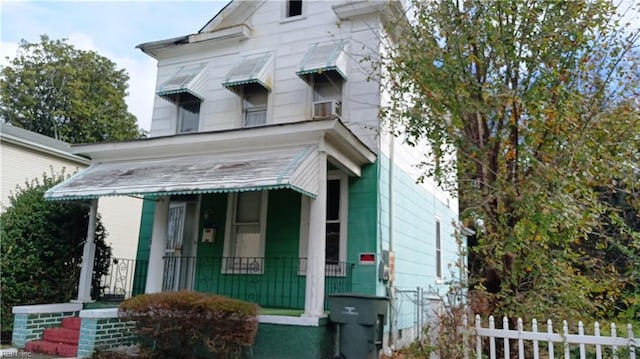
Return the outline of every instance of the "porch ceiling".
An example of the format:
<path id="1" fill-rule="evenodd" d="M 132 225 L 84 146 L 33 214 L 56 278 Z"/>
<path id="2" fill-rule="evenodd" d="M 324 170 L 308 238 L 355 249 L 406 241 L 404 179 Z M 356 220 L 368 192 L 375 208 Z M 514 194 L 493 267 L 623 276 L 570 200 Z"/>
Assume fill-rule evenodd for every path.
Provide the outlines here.
<path id="1" fill-rule="evenodd" d="M 45 193 L 45 198 L 52 200 L 76 200 L 96 198 L 106 196 L 139 195 L 160 195 L 247 191 L 288 188 L 312 197 L 316 196 L 318 188 L 317 171 L 318 145 L 299 145 L 267 150 L 263 149 L 221 154 L 196 155 L 164 158 L 96 163 Z"/>

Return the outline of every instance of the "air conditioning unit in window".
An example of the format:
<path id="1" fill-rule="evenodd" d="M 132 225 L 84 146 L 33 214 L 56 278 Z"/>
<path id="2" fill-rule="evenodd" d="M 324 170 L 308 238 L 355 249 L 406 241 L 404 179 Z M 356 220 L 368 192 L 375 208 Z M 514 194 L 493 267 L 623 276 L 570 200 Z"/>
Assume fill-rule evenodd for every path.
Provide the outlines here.
<path id="1" fill-rule="evenodd" d="M 335 100 L 326 100 L 324 101 L 317 101 L 313 103 L 313 119 L 323 119 L 340 117 L 341 113 L 341 103 Z"/>

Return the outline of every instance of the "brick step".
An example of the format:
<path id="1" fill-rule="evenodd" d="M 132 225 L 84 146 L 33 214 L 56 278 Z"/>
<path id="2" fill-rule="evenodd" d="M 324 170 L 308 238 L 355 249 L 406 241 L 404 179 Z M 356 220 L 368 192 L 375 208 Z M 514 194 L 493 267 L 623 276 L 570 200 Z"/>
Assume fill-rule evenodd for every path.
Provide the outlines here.
<path id="1" fill-rule="evenodd" d="M 79 329 L 55 328 L 49 328 L 44 330 L 43 340 L 56 343 L 61 343 L 77 345 L 78 343 L 80 333 Z"/>
<path id="2" fill-rule="evenodd" d="M 42 340 L 37 340 L 35 341 L 30 341 L 25 344 L 25 352 L 31 352 L 42 353 L 60 356 L 61 357 L 76 357 L 77 355 L 78 346 L 72 344 L 58 343 L 50 342 Z"/>
<path id="3" fill-rule="evenodd" d="M 81 326 L 81 319 L 78 317 L 67 317 L 62 319 L 62 327 L 68 329 L 72 329 L 79 330 Z"/>

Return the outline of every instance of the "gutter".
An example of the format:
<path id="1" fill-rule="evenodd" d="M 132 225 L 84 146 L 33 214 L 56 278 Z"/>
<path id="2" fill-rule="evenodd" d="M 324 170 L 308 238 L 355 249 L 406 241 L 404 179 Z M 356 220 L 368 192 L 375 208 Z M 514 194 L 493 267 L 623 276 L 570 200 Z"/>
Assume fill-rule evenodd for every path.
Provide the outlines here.
<path id="1" fill-rule="evenodd" d="M 5 133 L 0 133 L 0 141 L 9 143 L 26 148 L 58 157 L 83 164 L 89 165 L 91 161 L 87 158 L 77 155 L 72 154 L 68 152 L 50 147 L 42 145 L 38 143 L 30 141 L 17 137 L 9 135 Z"/>

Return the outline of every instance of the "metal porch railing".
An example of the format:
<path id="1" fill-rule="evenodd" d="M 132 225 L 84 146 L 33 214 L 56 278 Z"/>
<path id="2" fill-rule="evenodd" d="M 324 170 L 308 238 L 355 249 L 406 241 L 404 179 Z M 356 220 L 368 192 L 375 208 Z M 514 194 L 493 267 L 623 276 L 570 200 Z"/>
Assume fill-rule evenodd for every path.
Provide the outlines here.
<path id="1" fill-rule="evenodd" d="M 186 289 L 222 295 L 256 303 L 263 307 L 294 309 L 304 309 L 307 258 L 269 257 L 242 258 L 236 257 L 202 257 L 166 256 L 164 260 L 163 291 L 169 291 Z M 99 285 L 94 286 L 94 297 L 101 301 L 121 301 L 144 292 L 149 261 L 131 259 L 113 258 L 110 263 L 108 272 L 100 278 Z M 325 292 L 327 294 L 352 291 L 352 272 L 355 264 L 343 262 L 326 263 Z M 325 309 L 329 303 L 325 300 Z"/>
<path id="2" fill-rule="evenodd" d="M 108 272 L 101 277 L 98 285 L 93 287 L 93 297 L 101 301 L 121 301 L 136 295 L 144 293 L 144 288 L 148 265 L 148 261 L 143 260 L 116 258 L 112 258 L 108 268 Z"/>
<path id="3" fill-rule="evenodd" d="M 263 307 L 295 309 L 304 309 L 307 258 L 269 257 L 199 257 L 169 256 L 164 258 L 164 270 L 163 291 L 187 289 L 222 295 L 256 303 Z M 352 290 L 352 276 L 353 264 L 344 262 L 326 263 L 325 293 L 348 292 Z M 325 300 L 325 308 L 329 307 Z"/>

